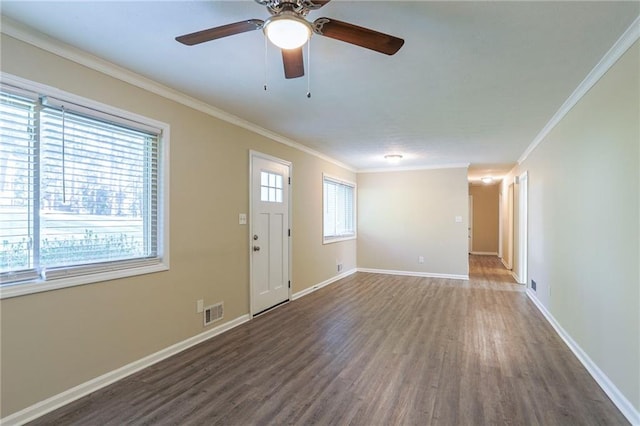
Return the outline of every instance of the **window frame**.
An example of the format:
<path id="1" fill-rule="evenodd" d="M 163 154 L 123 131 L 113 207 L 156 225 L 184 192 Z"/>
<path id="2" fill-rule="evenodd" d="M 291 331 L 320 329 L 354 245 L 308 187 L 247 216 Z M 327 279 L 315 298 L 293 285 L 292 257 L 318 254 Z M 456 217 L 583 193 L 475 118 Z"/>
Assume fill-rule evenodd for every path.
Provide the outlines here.
<path id="1" fill-rule="evenodd" d="M 57 274 L 55 278 L 38 278 L 4 284 L 0 281 L 0 300 L 8 298 L 117 279 L 169 270 L 169 239 L 170 235 L 169 222 L 169 165 L 170 125 L 165 123 L 70 93 L 50 86 L 35 82 L 0 71 L 0 79 L 4 85 L 17 93 L 26 92 L 58 99 L 90 112 L 92 117 L 99 120 L 108 117 L 112 119 L 121 119 L 123 123 L 136 123 L 140 129 L 152 128 L 160 131 L 158 146 L 158 180 L 157 189 L 158 195 L 157 218 L 157 255 L 149 262 L 141 262 L 136 259 L 129 259 L 105 264 L 93 263 L 101 267 L 85 274 L 73 275 L 73 267 L 69 267 L 70 274 Z"/>
<path id="2" fill-rule="evenodd" d="M 357 239 L 357 184 L 353 182 L 324 173 L 323 172 L 322 187 L 322 238 L 323 244 L 329 244 L 344 241 L 353 240 Z M 325 216 L 326 212 L 325 199 L 325 183 L 326 181 L 339 185 L 350 187 L 353 191 L 353 204 L 352 209 L 353 233 L 345 234 L 341 235 L 325 236 Z"/>

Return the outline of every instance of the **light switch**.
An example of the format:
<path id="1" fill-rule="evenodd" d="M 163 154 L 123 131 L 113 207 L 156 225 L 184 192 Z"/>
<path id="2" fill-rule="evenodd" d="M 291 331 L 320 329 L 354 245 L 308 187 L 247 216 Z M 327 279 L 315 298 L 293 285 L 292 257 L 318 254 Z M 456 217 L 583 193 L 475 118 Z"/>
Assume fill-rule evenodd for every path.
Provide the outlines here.
<path id="1" fill-rule="evenodd" d="M 455 222 L 458 223 L 462 223 L 462 216 L 455 216 Z"/>
<path id="2" fill-rule="evenodd" d="M 242 213 L 240 214 L 239 215 L 239 224 L 242 225 L 246 225 L 247 223 L 247 215 Z"/>

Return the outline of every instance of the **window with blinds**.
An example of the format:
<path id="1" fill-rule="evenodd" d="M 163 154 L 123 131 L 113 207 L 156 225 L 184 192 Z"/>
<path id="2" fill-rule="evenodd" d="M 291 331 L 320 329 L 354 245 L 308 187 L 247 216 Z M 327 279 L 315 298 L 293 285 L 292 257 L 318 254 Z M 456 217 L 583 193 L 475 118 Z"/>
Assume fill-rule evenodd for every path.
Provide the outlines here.
<path id="1" fill-rule="evenodd" d="M 151 126 L 84 106 L 13 87 L 3 86 L 0 90 L 0 285 L 41 283 L 63 278 L 140 268 L 160 263 L 162 254 L 161 195 L 160 175 L 162 130 Z"/>
<path id="2" fill-rule="evenodd" d="M 355 202 L 355 193 L 356 189 L 355 184 L 353 184 L 323 175 L 323 238 L 324 242 L 332 242 L 356 238 Z"/>

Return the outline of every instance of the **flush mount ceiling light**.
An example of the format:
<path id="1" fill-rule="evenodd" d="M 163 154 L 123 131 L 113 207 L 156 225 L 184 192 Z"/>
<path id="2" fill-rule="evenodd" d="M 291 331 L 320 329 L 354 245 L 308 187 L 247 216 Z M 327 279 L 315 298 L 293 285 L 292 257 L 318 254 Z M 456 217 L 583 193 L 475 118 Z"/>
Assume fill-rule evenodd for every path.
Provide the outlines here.
<path id="1" fill-rule="evenodd" d="M 394 164 L 398 163 L 403 157 L 401 154 L 388 154 L 384 156 L 385 159 L 391 163 Z"/>
<path id="2" fill-rule="evenodd" d="M 481 180 L 483 183 L 488 184 L 492 183 L 493 182 L 493 178 L 491 177 L 483 177 Z"/>
<path id="3" fill-rule="evenodd" d="M 264 22 L 263 31 L 271 43 L 282 49 L 295 49 L 304 45 L 310 38 L 312 34 L 312 28 L 310 23 L 293 12 L 285 11 L 277 15 L 270 17 Z"/>

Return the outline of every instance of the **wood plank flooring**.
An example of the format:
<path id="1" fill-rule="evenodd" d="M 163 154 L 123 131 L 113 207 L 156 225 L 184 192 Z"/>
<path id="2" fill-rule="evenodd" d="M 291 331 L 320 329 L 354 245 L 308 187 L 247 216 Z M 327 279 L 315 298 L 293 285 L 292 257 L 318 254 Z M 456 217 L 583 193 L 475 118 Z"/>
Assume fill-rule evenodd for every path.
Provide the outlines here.
<path id="1" fill-rule="evenodd" d="M 495 257 L 470 256 L 471 280 L 467 281 L 358 273 L 284 306 L 55 411 L 33 422 L 38 425 L 218 425 L 470 425 L 474 424 L 543 425 L 615 425 L 628 423 L 580 364 Z"/>

